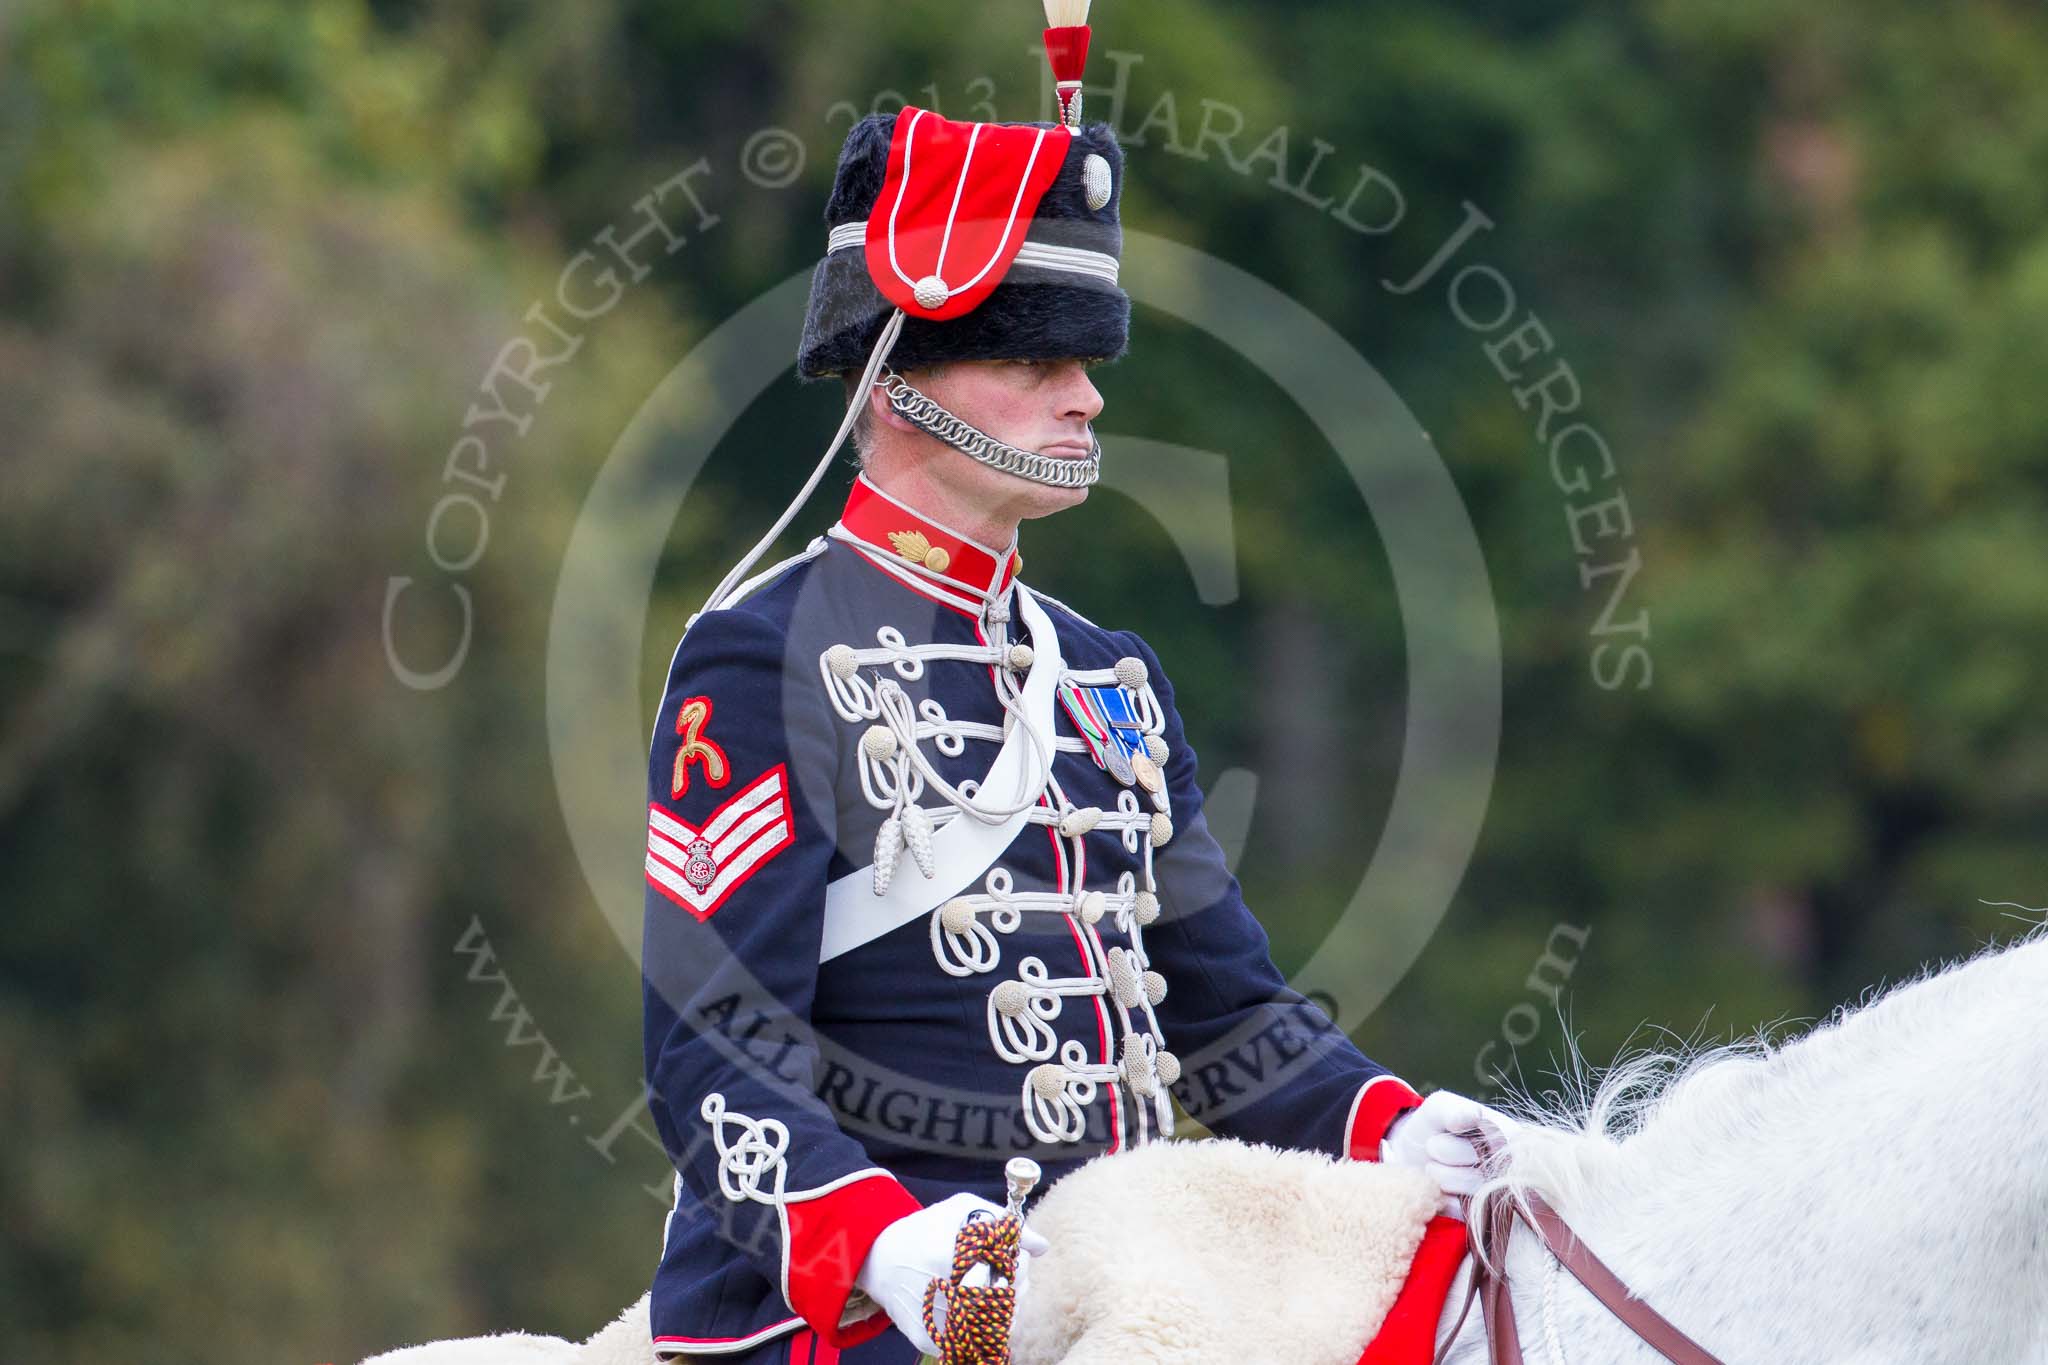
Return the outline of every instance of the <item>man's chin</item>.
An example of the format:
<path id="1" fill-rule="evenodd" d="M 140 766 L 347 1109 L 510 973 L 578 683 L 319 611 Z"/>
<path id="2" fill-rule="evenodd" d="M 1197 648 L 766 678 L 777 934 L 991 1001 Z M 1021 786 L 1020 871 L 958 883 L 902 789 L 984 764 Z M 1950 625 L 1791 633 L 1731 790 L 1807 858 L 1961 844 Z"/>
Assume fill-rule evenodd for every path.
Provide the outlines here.
<path id="1" fill-rule="evenodd" d="M 1029 508 L 1020 514 L 1021 520 L 1031 520 L 1045 517 L 1080 505 L 1086 501 L 1090 492 L 1089 486 L 1061 487 L 1034 484 L 1035 493 Z"/>

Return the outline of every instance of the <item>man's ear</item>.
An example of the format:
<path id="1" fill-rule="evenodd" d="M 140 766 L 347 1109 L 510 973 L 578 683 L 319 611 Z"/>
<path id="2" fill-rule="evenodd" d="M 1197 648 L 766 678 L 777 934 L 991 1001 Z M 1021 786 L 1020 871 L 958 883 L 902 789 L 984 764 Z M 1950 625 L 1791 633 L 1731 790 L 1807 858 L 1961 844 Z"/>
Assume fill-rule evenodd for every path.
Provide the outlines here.
<path id="1" fill-rule="evenodd" d="M 908 432 L 919 430 L 895 411 L 884 388 L 878 383 L 870 386 L 868 396 L 870 421 Z"/>
<path id="2" fill-rule="evenodd" d="M 875 420 L 901 431 L 914 432 L 922 430 L 895 411 L 885 391 L 878 384 L 872 388 L 870 396 L 871 412 Z M 916 369 L 905 370 L 900 372 L 911 387 L 929 394 L 931 381 L 937 378 L 945 369 L 945 362 L 939 362 Z"/>

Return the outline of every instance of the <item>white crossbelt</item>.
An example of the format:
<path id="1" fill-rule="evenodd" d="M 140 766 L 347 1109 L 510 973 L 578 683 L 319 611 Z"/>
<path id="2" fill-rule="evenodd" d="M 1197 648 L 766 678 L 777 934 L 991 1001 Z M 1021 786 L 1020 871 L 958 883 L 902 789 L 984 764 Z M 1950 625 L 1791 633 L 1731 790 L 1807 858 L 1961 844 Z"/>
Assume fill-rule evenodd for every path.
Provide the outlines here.
<path id="1" fill-rule="evenodd" d="M 955 818 L 932 834 L 935 874 L 928 879 L 911 866 L 898 871 L 885 894 L 876 896 L 871 863 L 832 881 L 827 888 L 820 961 L 828 961 L 924 916 L 973 884 L 1000 858 L 1031 820 L 1028 804 L 997 825 L 977 819 Z M 1053 734 L 1055 695 L 1064 665 L 1052 619 L 1021 582 L 1016 588 L 1021 618 L 1030 631 L 1033 660 L 1021 692 L 1021 707 L 1042 735 Z M 1023 725 L 1014 724 L 979 789 L 1008 803 L 1028 778 L 1037 756 Z"/>

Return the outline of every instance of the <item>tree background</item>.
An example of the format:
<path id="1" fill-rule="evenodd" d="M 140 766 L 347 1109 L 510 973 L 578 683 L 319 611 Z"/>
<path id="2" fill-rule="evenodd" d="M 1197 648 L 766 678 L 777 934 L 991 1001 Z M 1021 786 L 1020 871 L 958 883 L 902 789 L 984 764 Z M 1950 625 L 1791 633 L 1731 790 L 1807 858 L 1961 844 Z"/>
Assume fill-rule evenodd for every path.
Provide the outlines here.
<path id="1" fill-rule="evenodd" d="M 574 862 L 555 797 L 544 713 L 547 619 L 568 533 L 605 453 L 662 375 L 721 319 L 812 260 L 844 110 L 905 97 L 962 117 L 984 93 L 1007 120 L 1042 115 L 1035 6 L 578 3 L 27 0 L 0 11 L 0 1085 L 0 1309 L 10 1361 L 342 1361 L 410 1340 L 515 1327 L 582 1337 L 643 1289 L 659 1237 L 664 1162 L 631 1131 L 602 1140 L 638 1087 L 638 976 Z M 2023 926 L 1985 901 L 2041 900 L 2048 728 L 2037 677 L 2048 610 L 2048 385 L 2048 16 L 2031 4 L 1770 4 L 1103 1 L 1092 78 L 1129 52 L 1127 224 L 1214 253 L 1306 304 L 1379 369 L 1434 439 L 1477 528 L 1499 614 L 1506 710 L 1494 793 L 1475 859 L 1428 952 L 1371 1018 L 1343 1020 L 1368 1052 L 1418 1080 L 1490 1095 L 1473 1068 L 1491 1040 L 1539 1086 L 1568 1034 L 1531 972 L 1548 947 L 1577 945 L 1563 1006 L 1584 1053 L 1794 1024 Z M 1240 875 L 1285 967 L 1305 960 L 1356 883 L 1398 769 L 1404 659 L 1385 561 L 1354 487 L 1285 399 L 1189 330 L 1141 307 L 1130 361 L 1103 373 L 1106 431 L 1228 453 L 1241 594 L 1221 609 L 1198 601 L 1166 535 L 1111 496 L 1023 533 L 1031 581 L 1153 641 L 1173 672 L 1206 777 L 1236 765 L 1265 779 Z M 385 657 L 382 610 L 391 577 L 436 581 L 422 535 L 479 379 L 574 254 L 700 156 L 719 218 L 594 322 L 506 460 L 471 590 L 476 630 L 458 678 L 432 693 L 401 687 Z M 1441 289 L 1389 292 L 1459 225 L 1470 202 L 1495 224 L 1474 247 L 1543 323 L 1613 450 L 1639 565 L 1619 616 L 1647 613 L 1651 668 L 1603 688 L 1591 666 L 1601 605 L 1535 425 Z M 683 619 L 801 481 L 835 415 L 836 395 L 785 380 L 756 405 L 689 494 L 645 617 L 647 706 Z M 1232 162 L 1284 125 L 1292 176 L 1324 141 L 1326 195 L 1369 163 L 1404 192 L 1399 229 L 1364 236 Z M 767 191 L 736 172 L 744 140 L 768 125 L 796 130 L 809 155 L 794 185 Z M 1196 145 L 1207 99 L 1243 118 L 1235 148 Z M 408 652 L 445 658 L 450 617 L 413 626 Z M 842 466 L 790 543 L 828 523 L 848 476 Z"/>

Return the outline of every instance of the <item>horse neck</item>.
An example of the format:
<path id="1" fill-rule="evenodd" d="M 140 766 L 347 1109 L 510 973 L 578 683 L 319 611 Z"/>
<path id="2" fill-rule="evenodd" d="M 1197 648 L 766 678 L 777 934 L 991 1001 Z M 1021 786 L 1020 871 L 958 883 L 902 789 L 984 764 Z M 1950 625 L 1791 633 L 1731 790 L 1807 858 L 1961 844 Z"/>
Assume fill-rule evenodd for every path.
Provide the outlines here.
<path id="1" fill-rule="evenodd" d="M 2038 935 L 1897 991 L 1763 1060 L 1732 1061 L 1691 1073 L 1640 1132 L 1620 1144 L 1582 1137 L 1581 1184 L 1544 1190 L 1582 1237 L 1643 1299 L 1722 1359 L 2048 1363 L 2048 1186 L 2048 1032 L 2035 1016 L 2048 995 L 2048 936 Z M 1552 1317 L 1563 1326 L 1569 1360 L 1657 1360 L 1614 1339 L 1611 1317 L 1567 1275 L 1551 1294 Z M 1509 1263 L 1526 1346 L 1534 1329 L 1547 1259 L 1523 1232 Z M 1574 1332 L 1593 1334 L 1601 1349 L 1591 1354 L 1571 1346 Z"/>

